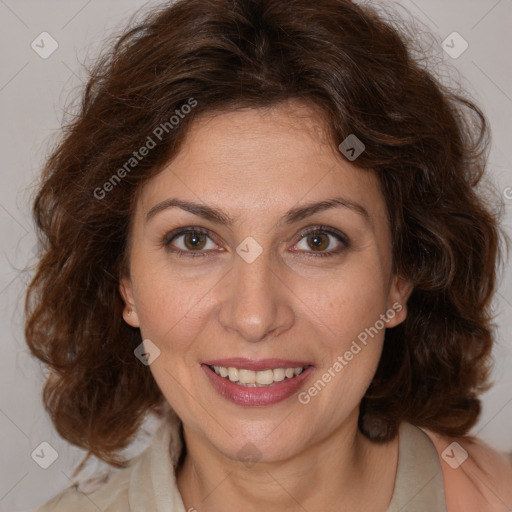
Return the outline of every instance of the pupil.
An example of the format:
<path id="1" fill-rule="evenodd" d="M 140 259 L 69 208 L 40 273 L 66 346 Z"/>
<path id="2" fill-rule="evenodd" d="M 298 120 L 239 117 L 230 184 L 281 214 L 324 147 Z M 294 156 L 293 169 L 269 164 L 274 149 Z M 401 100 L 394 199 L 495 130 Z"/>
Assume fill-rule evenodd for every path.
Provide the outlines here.
<path id="1" fill-rule="evenodd" d="M 325 243 L 325 236 L 322 241 L 322 235 L 316 234 L 310 235 L 309 240 L 309 242 L 317 249 L 325 249 L 328 244 Z"/>
<path id="2" fill-rule="evenodd" d="M 185 242 L 188 248 L 197 248 L 202 244 L 204 235 L 201 233 L 192 232 L 188 234 L 189 235 L 185 238 Z"/>

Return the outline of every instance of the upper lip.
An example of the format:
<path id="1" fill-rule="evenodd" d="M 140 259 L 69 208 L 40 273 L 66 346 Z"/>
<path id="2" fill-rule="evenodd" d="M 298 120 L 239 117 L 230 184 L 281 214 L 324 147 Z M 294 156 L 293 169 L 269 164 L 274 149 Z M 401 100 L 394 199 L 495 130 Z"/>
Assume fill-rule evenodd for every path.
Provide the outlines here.
<path id="1" fill-rule="evenodd" d="M 234 358 L 218 359 L 205 361 L 203 364 L 211 366 L 233 367 L 240 369 L 247 369 L 255 371 L 280 368 L 295 368 L 299 367 L 312 366 L 311 362 L 274 358 L 257 360 L 239 357 Z"/>

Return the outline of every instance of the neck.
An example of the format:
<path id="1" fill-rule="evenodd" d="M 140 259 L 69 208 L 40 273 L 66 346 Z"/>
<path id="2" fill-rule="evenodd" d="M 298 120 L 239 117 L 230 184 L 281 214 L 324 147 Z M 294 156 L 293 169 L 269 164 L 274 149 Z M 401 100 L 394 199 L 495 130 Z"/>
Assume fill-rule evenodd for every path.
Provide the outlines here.
<path id="1" fill-rule="evenodd" d="M 276 461 L 257 461 L 252 465 L 226 457 L 208 442 L 206 438 L 184 427 L 184 437 L 187 448 L 185 459 L 176 476 L 178 487 L 186 509 L 206 512 L 245 509 L 250 502 L 253 511 L 302 510 L 349 511 L 368 510 L 385 512 L 392 497 L 398 457 L 398 438 L 386 444 L 373 443 L 359 432 L 356 421 L 346 422 L 328 436 L 310 445 L 289 459 Z"/>

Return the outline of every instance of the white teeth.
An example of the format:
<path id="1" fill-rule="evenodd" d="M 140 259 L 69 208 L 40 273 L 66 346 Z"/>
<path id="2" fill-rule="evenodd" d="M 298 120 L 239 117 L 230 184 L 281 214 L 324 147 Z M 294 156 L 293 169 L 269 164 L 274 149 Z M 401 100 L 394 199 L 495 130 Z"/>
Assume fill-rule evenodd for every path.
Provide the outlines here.
<path id="1" fill-rule="evenodd" d="M 273 372 L 274 381 L 277 382 L 283 381 L 285 378 L 285 370 L 282 368 L 276 368 L 278 369 L 274 369 Z"/>
<path id="2" fill-rule="evenodd" d="M 255 372 L 250 370 L 244 369 L 240 369 L 239 371 L 238 369 L 239 382 L 243 384 L 251 384 L 255 383 Z"/>
<path id="3" fill-rule="evenodd" d="M 229 380 L 235 382 L 239 380 L 239 378 L 238 369 L 231 367 L 229 367 L 228 370 L 228 374 Z"/>
<path id="4" fill-rule="evenodd" d="M 288 368 L 286 369 L 285 370 L 285 375 L 287 378 L 291 378 L 294 377 L 294 368 Z"/>
<path id="5" fill-rule="evenodd" d="M 269 369 L 268 370 L 260 371 L 256 372 L 256 383 L 259 384 L 272 384 L 274 380 L 273 371 L 274 370 Z"/>
<path id="6" fill-rule="evenodd" d="M 251 387 L 267 386 L 272 384 L 275 382 L 281 382 L 286 378 L 290 379 L 301 374 L 304 370 L 304 367 L 270 369 L 259 371 L 255 371 L 246 369 L 230 367 L 212 366 L 213 370 L 219 375 L 224 378 L 228 377 L 230 381 L 235 382 L 240 385 Z"/>

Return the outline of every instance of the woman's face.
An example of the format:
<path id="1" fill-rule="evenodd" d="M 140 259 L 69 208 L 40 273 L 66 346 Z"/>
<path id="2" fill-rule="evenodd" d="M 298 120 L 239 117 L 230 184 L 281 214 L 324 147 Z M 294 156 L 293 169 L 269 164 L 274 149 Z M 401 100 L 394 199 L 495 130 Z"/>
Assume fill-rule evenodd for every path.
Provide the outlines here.
<path id="1" fill-rule="evenodd" d="M 197 119 L 177 157 L 142 188 L 134 216 L 129 278 L 122 279 L 120 290 L 125 300 L 124 320 L 140 329 L 151 362 L 150 369 L 163 394 L 184 423 L 186 430 L 231 459 L 240 459 L 253 449 L 263 461 L 283 460 L 344 429 L 356 429 L 359 404 L 376 371 L 386 327 L 393 327 L 405 319 L 409 284 L 391 274 L 391 234 L 385 203 L 374 172 L 358 169 L 327 144 L 320 116 L 302 104 L 289 102 L 269 110 L 250 109 Z M 305 367 L 298 377 L 287 368 Z M 236 378 L 246 382 L 253 386 L 236 384 Z M 220 366 L 218 376 L 210 366 Z"/>

